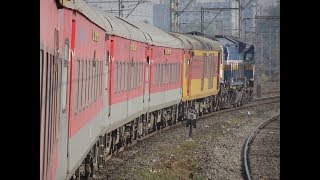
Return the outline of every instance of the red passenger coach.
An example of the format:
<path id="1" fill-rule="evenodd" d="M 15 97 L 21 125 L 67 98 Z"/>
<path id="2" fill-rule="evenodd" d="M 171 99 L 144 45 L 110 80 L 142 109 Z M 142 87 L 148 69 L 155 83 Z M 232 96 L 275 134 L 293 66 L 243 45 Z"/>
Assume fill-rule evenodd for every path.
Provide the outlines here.
<path id="1" fill-rule="evenodd" d="M 150 83 L 144 85 L 149 87 L 149 99 L 147 103 L 147 120 L 149 128 L 154 126 L 156 123 L 159 129 L 159 125 L 166 126 L 166 125 L 177 121 L 178 115 L 178 106 L 181 100 L 182 93 L 181 90 L 181 77 L 182 57 L 183 53 L 182 46 L 181 42 L 176 38 L 161 30 L 151 25 L 143 23 L 134 23 L 145 35 L 147 39 L 149 45 L 150 59 L 149 65 L 150 71 Z"/>
<path id="2" fill-rule="evenodd" d="M 64 4 L 57 4 L 57 1 L 51 0 L 41 0 L 40 16 L 40 31 L 41 95 L 41 121 L 40 166 L 40 179 L 66 179 L 67 173 L 69 178 L 72 174 L 67 172 L 74 172 L 81 162 L 79 160 L 85 157 L 89 148 L 95 143 L 97 135 L 101 132 L 100 125 L 103 120 L 102 116 L 103 106 L 103 87 L 106 81 L 102 81 L 105 68 L 106 51 L 104 35 L 103 23 L 90 7 L 84 2 L 80 1 L 62 1 Z"/>
<path id="3" fill-rule="evenodd" d="M 54 0 L 42 0 L 40 6 L 40 128 L 40 179 L 53 179 L 57 167 L 58 145 L 58 140 L 60 107 L 61 99 L 60 101 L 61 81 L 61 61 L 59 61 L 59 35 L 58 8 Z"/>
<path id="4" fill-rule="evenodd" d="M 148 54 L 148 48 L 144 34 L 140 31 L 132 24 L 123 19 L 110 16 L 98 10 L 97 11 L 104 19 L 106 26 L 106 38 L 107 50 L 109 53 L 109 87 L 108 91 L 109 95 L 108 104 L 108 112 L 106 116 L 109 120 L 106 125 L 105 133 L 106 132 L 117 129 L 132 120 L 138 117 L 142 114 L 145 100 L 144 91 L 145 93 L 144 78 L 146 59 L 146 54 Z"/>

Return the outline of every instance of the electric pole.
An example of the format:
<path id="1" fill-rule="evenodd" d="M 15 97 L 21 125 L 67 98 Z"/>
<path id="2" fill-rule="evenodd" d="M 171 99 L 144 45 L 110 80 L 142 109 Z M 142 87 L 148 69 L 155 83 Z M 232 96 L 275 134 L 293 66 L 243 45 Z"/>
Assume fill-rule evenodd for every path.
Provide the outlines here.
<path id="1" fill-rule="evenodd" d="M 238 34 L 240 40 L 241 38 L 241 27 L 242 29 L 241 22 L 241 0 L 237 0 L 238 2 Z"/>
<path id="2" fill-rule="evenodd" d="M 177 27 L 178 11 L 178 4 L 177 0 L 170 0 L 170 26 L 171 32 L 177 32 Z"/>

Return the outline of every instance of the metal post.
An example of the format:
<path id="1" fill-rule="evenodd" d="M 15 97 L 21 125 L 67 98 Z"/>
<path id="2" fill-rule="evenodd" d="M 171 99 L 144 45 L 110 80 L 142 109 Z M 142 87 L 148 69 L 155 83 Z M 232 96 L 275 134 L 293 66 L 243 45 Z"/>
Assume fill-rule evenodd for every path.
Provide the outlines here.
<path id="1" fill-rule="evenodd" d="M 280 51 L 279 47 L 280 43 L 279 38 L 279 33 L 277 28 L 276 31 L 276 53 L 277 51 L 276 55 L 276 59 L 277 65 L 276 63 L 277 69 L 278 70 L 280 63 L 279 53 Z"/>
<path id="2" fill-rule="evenodd" d="M 261 98 L 261 85 L 259 83 L 257 86 L 257 97 L 260 98 Z"/>
<path id="3" fill-rule="evenodd" d="M 241 39 L 241 27 L 242 29 L 241 24 L 241 0 L 238 0 L 238 14 L 239 12 L 238 17 L 238 27 L 239 39 Z"/>
<path id="4" fill-rule="evenodd" d="M 169 10 L 170 24 L 170 28 L 171 32 L 173 32 L 173 28 L 172 23 L 173 19 L 172 21 L 172 6 L 173 0 L 170 0 L 169 6 Z"/>
<path id="5" fill-rule="evenodd" d="M 261 60 L 260 63 L 264 62 L 263 61 L 263 33 L 259 33 L 261 34 L 260 39 L 261 45 L 260 49 L 261 48 L 260 56 Z"/>
<path id="6" fill-rule="evenodd" d="M 244 24 L 245 22 L 244 27 L 244 41 L 246 41 L 246 18 L 245 20 Z"/>
<path id="7" fill-rule="evenodd" d="M 204 11 L 202 7 L 201 9 L 201 33 L 205 34 L 204 33 Z"/>
<path id="8" fill-rule="evenodd" d="M 272 56 L 271 58 L 272 54 L 272 44 L 271 39 L 272 41 L 271 30 L 271 26 L 269 23 L 269 77 L 271 77 L 272 71 Z"/>
<path id="9" fill-rule="evenodd" d="M 192 126 L 193 123 L 191 122 L 194 120 L 190 119 L 190 122 L 189 127 L 190 125 L 189 134 L 189 138 L 192 138 L 192 132 L 193 126 L 192 128 L 193 124 Z"/>
<path id="10" fill-rule="evenodd" d="M 121 14 L 121 0 L 118 0 L 118 10 L 119 12 L 118 13 L 119 18 Z"/>
<path id="11" fill-rule="evenodd" d="M 197 113 L 197 109 L 194 109 L 191 105 L 189 108 L 188 106 L 187 113 L 187 120 L 186 127 L 190 126 L 189 129 L 189 138 L 192 138 L 192 129 L 195 128 L 196 128 L 196 119 L 198 114 Z M 193 126 L 195 127 L 192 127 Z"/>

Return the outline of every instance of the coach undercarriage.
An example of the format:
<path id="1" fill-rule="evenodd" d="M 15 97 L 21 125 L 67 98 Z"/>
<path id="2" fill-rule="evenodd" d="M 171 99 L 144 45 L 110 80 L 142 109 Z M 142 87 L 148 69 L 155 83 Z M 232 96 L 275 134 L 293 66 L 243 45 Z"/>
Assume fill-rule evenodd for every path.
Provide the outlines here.
<path id="1" fill-rule="evenodd" d="M 177 104 L 169 107 L 144 114 L 120 127 L 110 132 L 101 135 L 86 157 L 78 168 L 72 178 L 82 180 L 94 179 L 98 173 L 105 165 L 106 161 L 119 152 L 123 151 L 126 147 L 130 147 L 138 141 L 146 138 L 154 133 L 179 122 L 187 119 L 187 109 L 190 107 L 196 108 L 199 116 L 216 111 L 220 111 L 220 108 L 225 108 L 229 106 L 237 107 L 253 99 L 253 92 L 251 87 L 240 87 L 232 89 L 222 87 L 219 93 L 216 95 L 188 101 Z"/>
<path id="2" fill-rule="evenodd" d="M 144 139 L 156 131 L 160 131 L 165 128 L 171 125 L 175 124 L 179 121 L 178 116 L 179 111 L 178 109 L 179 105 L 177 104 L 172 106 L 162 109 L 154 111 L 149 113 L 143 114 L 137 118 L 114 130 L 105 134 L 101 135 L 98 140 L 89 152 L 86 157 L 78 168 L 75 173 L 71 179 L 87 180 L 91 179 L 95 179 L 96 175 L 105 165 L 106 161 L 119 152 L 123 151 L 126 147 L 130 147 L 138 141 Z"/>

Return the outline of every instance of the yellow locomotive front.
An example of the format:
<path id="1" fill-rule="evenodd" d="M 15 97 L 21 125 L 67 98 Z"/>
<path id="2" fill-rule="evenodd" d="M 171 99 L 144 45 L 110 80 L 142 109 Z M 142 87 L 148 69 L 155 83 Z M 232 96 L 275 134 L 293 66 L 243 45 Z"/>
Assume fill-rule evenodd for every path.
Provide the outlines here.
<path id="1" fill-rule="evenodd" d="M 218 96 L 220 88 L 220 77 L 222 65 L 221 57 L 222 53 L 220 44 L 216 41 L 203 37 L 199 36 L 184 34 L 177 34 L 173 33 L 173 35 L 180 39 L 184 45 L 183 65 L 182 78 L 182 100 L 183 112 L 189 107 L 195 107 L 200 115 L 206 113 L 214 111 L 219 108 L 218 103 Z"/>

